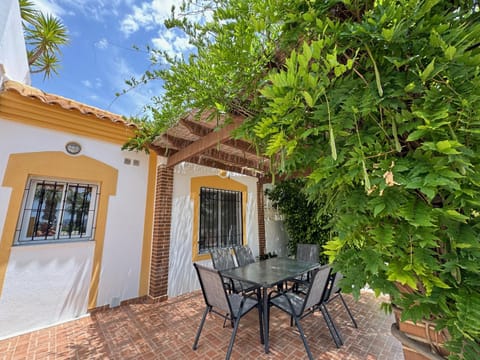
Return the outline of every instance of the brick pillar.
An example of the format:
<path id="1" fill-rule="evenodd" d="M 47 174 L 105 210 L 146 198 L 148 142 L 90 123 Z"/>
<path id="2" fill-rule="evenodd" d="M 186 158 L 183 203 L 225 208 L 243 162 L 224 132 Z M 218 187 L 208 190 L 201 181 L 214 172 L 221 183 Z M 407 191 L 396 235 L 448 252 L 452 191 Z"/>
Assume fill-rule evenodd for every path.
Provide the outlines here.
<path id="1" fill-rule="evenodd" d="M 167 300 L 169 262 L 170 235 L 172 210 L 173 178 L 173 167 L 169 168 L 162 164 L 157 167 L 157 177 L 155 203 L 153 231 L 152 247 L 151 266 L 149 286 L 149 297 L 157 301 L 162 301 Z"/>
<path id="2" fill-rule="evenodd" d="M 259 247 L 259 251 L 260 255 L 264 255 L 266 251 L 265 223 L 264 214 L 264 199 L 263 182 L 259 180 L 257 182 L 257 203 L 258 225 Z"/>

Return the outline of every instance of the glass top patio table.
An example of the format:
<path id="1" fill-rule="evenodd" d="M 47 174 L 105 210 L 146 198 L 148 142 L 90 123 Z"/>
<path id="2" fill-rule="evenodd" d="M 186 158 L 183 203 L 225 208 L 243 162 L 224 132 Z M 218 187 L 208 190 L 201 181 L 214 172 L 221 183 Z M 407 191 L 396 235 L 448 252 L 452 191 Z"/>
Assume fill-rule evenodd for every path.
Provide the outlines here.
<path id="1" fill-rule="evenodd" d="M 258 285 L 262 290 L 263 307 L 262 305 L 264 324 L 265 344 L 265 352 L 269 353 L 269 342 L 268 338 L 269 328 L 269 323 L 267 307 L 268 305 L 268 289 L 287 280 L 303 274 L 320 267 L 319 263 L 303 261 L 289 258 L 280 257 L 276 257 L 243 266 L 231 269 L 221 271 L 222 276 L 242 281 L 246 281 Z"/>

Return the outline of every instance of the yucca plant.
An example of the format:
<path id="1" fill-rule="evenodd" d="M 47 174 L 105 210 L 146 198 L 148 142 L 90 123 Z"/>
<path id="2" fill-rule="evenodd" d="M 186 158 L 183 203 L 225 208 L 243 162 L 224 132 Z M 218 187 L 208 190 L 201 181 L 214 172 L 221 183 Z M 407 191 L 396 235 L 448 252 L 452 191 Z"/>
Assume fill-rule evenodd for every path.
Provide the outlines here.
<path id="1" fill-rule="evenodd" d="M 23 22 L 24 34 L 27 47 L 27 56 L 30 69 L 32 73 L 43 73 L 45 77 L 50 77 L 53 73 L 58 74 L 58 69 L 60 62 L 59 57 L 61 53 L 60 47 L 67 44 L 69 40 L 68 35 L 68 31 L 60 19 L 50 14 L 45 14 L 36 9 L 32 0 L 19 0 L 21 15 Z"/>

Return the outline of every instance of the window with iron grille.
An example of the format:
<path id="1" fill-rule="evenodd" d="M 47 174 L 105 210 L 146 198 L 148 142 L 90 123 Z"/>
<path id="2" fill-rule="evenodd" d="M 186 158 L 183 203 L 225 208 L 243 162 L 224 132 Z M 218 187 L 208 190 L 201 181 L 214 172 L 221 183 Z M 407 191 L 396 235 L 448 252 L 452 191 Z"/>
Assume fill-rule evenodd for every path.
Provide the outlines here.
<path id="1" fill-rule="evenodd" d="M 242 192 L 229 190 L 201 187 L 200 190 L 200 207 L 199 242 L 199 253 L 207 253 L 210 249 L 230 247 L 237 245 L 242 245 L 243 233 L 242 204 Z"/>
<path id="2" fill-rule="evenodd" d="M 27 184 L 24 194 L 23 206 L 16 232 L 16 244 L 29 244 L 68 241 L 91 240 L 94 234 L 97 199 L 99 195 L 98 186 L 94 184 L 88 184 L 76 182 L 56 180 L 38 179 L 31 178 Z"/>

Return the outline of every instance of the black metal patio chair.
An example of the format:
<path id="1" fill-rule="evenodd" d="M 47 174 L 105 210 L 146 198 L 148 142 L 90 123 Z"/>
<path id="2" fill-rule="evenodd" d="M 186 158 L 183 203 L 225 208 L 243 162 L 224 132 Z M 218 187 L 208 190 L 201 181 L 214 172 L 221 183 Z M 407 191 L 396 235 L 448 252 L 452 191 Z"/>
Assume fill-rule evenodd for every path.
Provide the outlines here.
<path id="1" fill-rule="evenodd" d="M 324 311 L 322 304 L 323 298 L 328 285 L 328 281 L 330 277 L 331 267 L 327 265 L 312 273 L 310 285 L 305 297 L 292 291 L 284 291 L 280 292 L 274 291 L 269 295 L 269 305 L 267 310 L 269 313 L 272 306 L 276 307 L 290 315 L 291 319 L 291 325 L 295 324 L 299 332 L 309 359 L 312 360 L 313 358 L 304 333 L 300 320 L 314 313 L 315 310 L 319 309 L 326 320 L 328 328 L 334 337 L 335 343 L 339 346 L 335 337 L 337 334 L 336 329 L 330 317 Z"/>
<path id="2" fill-rule="evenodd" d="M 325 294 L 323 302 L 326 311 L 328 312 L 326 305 L 337 298 L 340 298 L 355 328 L 358 328 L 357 324 L 346 302 L 341 293 L 341 288 L 339 285 L 340 281 L 344 276 L 339 272 L 331 274 L 331 278 L 329 286 Z"/>
<path id="3" fill-rule="evenodd" d="M 297 244 L 297 248 L 296 259 L 311 262 L 319 262 L 319 248 L 318 244 Z M 311 278 L 311 273 L 307 273 L 299 277 L 292 279 L 293 283 L 293 290 L 297 292 L 302 292 L 300 293 L 306 294 L 307 289 L 308 289 Z"/>
<path id="4" fill-rule="evenodd" d="M 255 262 L 255 258 L 251 249 L 249 246 L 245 245 L 246 246 L 237 246 L 233 248 L 235 256 L 237 263 L 238 266 L 243 266 Z"/>
<path id="5" fill-rule="evenodd" d="M 318 262 L 319 260 L 319 248 L 318 244 L 297 244 L 297 248 L 296 259 L 306 261 L 314 262 Z"/>
<path id="6" fill-rule="evenodd" d="M 220 271 L 234 268 L 238 265 L 236 265 L 230 248 L 218 248 L 210 250 L 210 253 L 213 266 L 215 269 Z M 247 293 L 253 291 L 258 287 L 254 284 L 229 278 L 223 278 L 226 286 L 229 292 L 239 293 L 240 292 Z"/>
<path id="7" fill-rule="evenodd" d="M 208 313 L 214 313 L 233 323 L 233 329 L 225 359 L 230 359 L 231 354 L 233 347 L 236 334 L 238 330 L 240 319 L 254 308 L 258 308 L 259 318 L 260 340 L 263 345 L 264 337 L 260 298 L 259 292 L 257 299 L 236 293 L 232 293 L 228 294 L 224 286 L 223 280 L 218 270 L 213 269 L 194 263 L 195 268 L 199 279 L 206 306 L 205 310 L 194 341 L 193 350 L 197 349 L 200 336 Z"/>

